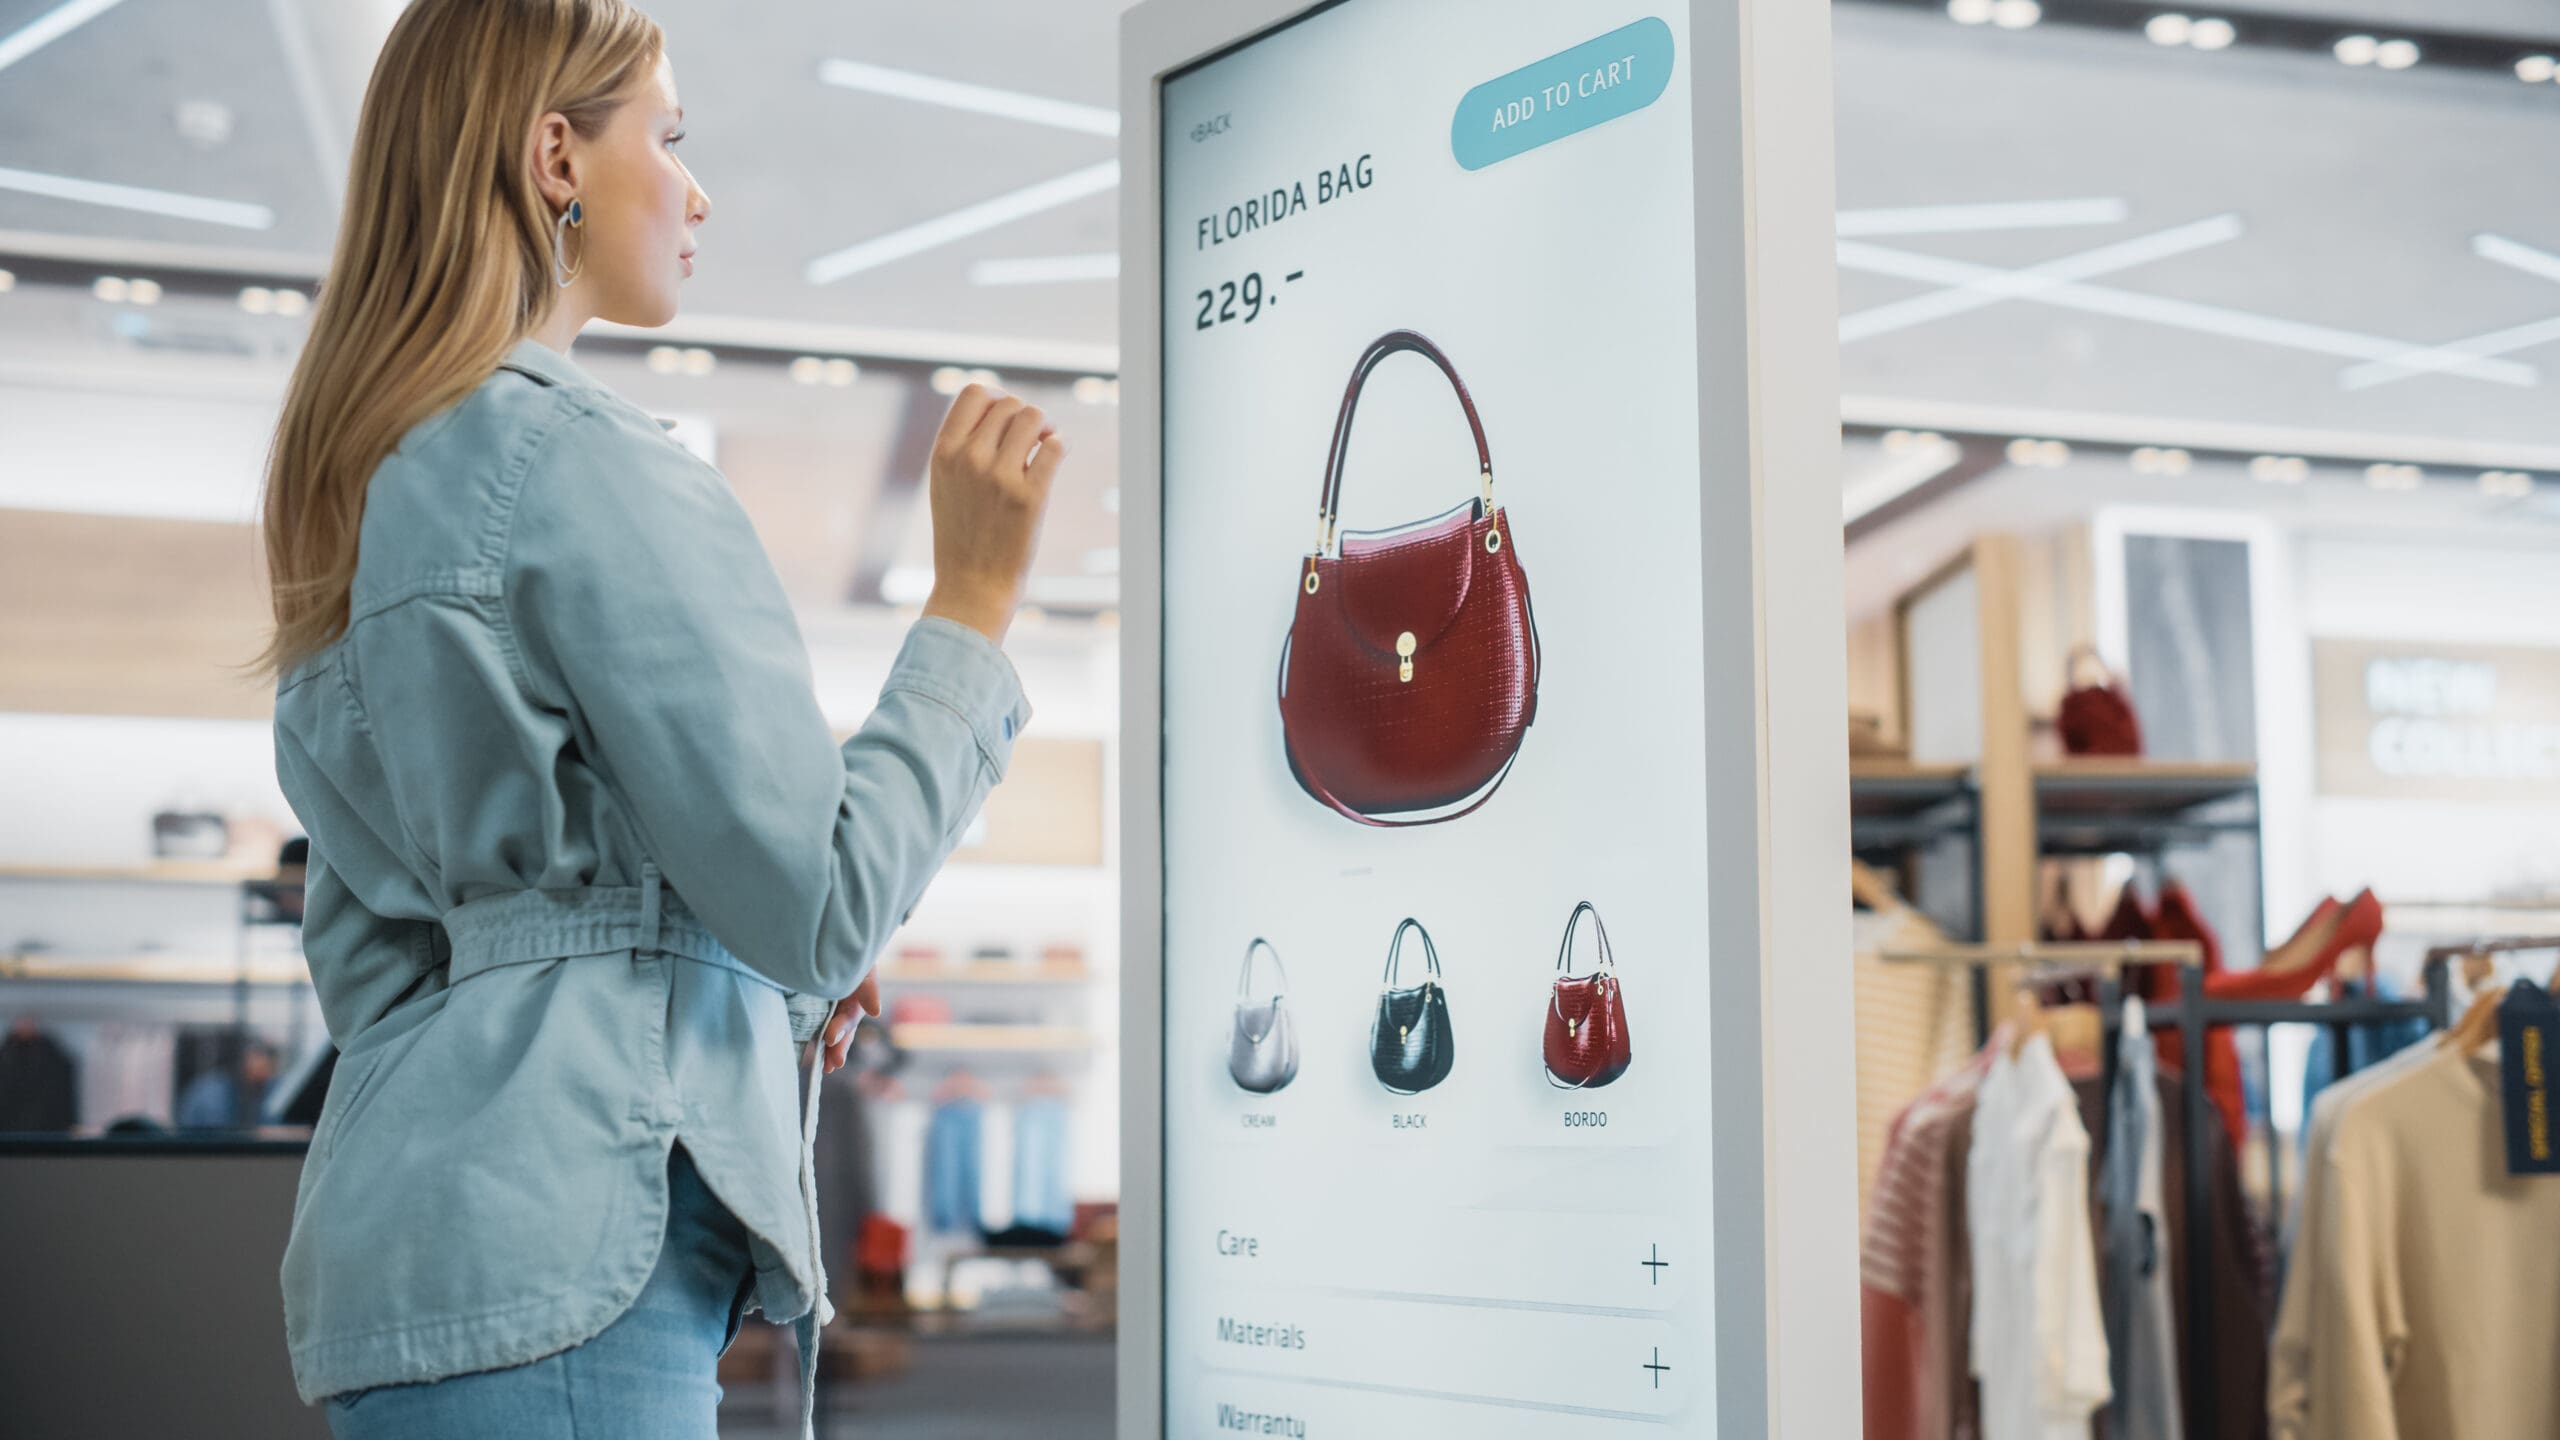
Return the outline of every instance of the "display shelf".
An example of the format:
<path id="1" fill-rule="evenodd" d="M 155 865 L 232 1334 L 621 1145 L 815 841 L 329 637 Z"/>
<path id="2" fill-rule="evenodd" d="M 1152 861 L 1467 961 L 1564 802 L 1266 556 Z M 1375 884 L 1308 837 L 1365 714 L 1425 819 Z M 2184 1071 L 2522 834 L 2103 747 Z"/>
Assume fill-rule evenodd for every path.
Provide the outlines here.
<path id="1" fill-rule="evenodd" d="M 240 962 L 234 956 L 178 953 L 144 953 L 120 956 L 23 954 L 0 955 L 0 980 L 33 980 L 70 982 L 231 986 L 242 980 Z M 309 972 L 299 956 L 254 957 L 247 965 L 247 978 L 250 984 L 308 984 Z"/>
<path id="2" fill-rule="evenodd" d="M 1079 962 L 970 961 L 954 963 L 890 963 L 879 966 L 878 976 L 885 985 L 1082 985 L 1100 977 L 1091 965 Z"/>
<path id="3" fill-rule="evenodd" d="M 1079 1052 L 1093 1049 L 1097 1041 L 1092 1033 L 1076 1027 L 1031 1025 L 951 1023 L 903 1023 L 890 1026 L 892 1043 L 907 1051 L 993 1052 Z"/>
<path id="4" fill-rule="evenodd" d="M 2053 818 L 2128 818 L 2173 819 L 2203 807 L 2257 793 L 2256 765 L 2245 762 L 2171 762 L 2134 759 L 2088 758 L 2036 764 L 2032 773 L 2038 812 Z"/>
<path id="5" fill-rule="evenodd" d="M 137 865 L 0 865 L 0 881 L 70 881 L 225 886 L 278 879 L 278 870 L 273 862 L 163 860 Z"/>
<path id="6" fill-rule="evenodd" d="M 1972 767 L 1962 764 L 1924 763 L 1877 759 L 1852 759 L 1850 766 L 1850 792 L 1853 819 L 1897 820 L 1919 818 L 1941 806 L 1968 799 L 1972 791 Z"/>

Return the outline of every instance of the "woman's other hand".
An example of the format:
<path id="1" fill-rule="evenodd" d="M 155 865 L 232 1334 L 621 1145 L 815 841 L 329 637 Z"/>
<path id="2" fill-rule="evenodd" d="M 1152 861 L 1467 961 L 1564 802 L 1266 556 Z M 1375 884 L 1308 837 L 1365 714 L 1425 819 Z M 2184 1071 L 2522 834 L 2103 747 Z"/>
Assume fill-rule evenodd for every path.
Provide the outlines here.
<path id="1" fill-rule="evenodd" d="M 956 397 L 935 441 L 930 468 L 930 507 L 934 533 L 935 581 L 924 612 L 968 625 L 1000 644 L 1020 601 L 1053 481 L 1068 447 L 1040 409 L 982 385 L 970 384 Z"/>
<path id="2" fill-rule="evenodd" d="M 876 1017 L 881 1012 L 877 974 L 867 975 L 853 992 L 837 1003 L 823 1032 L 825 1071 L 831 1074 L 846 1063 L 859 1019 L 865 1015 Z"/>

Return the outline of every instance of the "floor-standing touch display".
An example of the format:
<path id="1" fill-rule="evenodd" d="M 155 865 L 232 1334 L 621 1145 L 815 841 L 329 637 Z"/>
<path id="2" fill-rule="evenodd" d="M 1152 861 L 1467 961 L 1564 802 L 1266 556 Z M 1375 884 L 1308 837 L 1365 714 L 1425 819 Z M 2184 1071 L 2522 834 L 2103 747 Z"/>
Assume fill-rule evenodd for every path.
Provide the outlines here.
<path id="1" fill-rule="evenodd" d="M 1719 1366 L 1767 1354 L 1764 1154 L 1771 1113 L 1762 1078 L 1768 611 L 1754 546 L 1769 409 L 1751 388 L 1735 82 L 1744 40 L 1728 5 L 1537 0 L 1341 0 L 1186 55 L 1150 88 L 1148 238 L 1122 284 L 1150 286 L 1147 382 L 1152 484 L 1133 484 L 1131 646 L 1149 681 L 1133 688 L 1132 868 L 1152 866 L 1128 920 L 1155 1013 L 1132 1004 L 1131 1085 L 1154 1085 L 1128 1143 L 1155 1147 L 1132 1240 L 1155 1250 L 1132 1343 L 1152 1345 L 1162 1435 L 1586 1437 L 1718 1433 L 1769 1389 L 1760 1361 L 1727 1392 Z M 1836 474 L 1830 485 L 1831 664 L 1838 669 Z M 1844 1264 L 1838 1317 L 1854 1326 L 1854 1277 Z M 1721 87 L 1698 82 L 1699 27 Z"/>

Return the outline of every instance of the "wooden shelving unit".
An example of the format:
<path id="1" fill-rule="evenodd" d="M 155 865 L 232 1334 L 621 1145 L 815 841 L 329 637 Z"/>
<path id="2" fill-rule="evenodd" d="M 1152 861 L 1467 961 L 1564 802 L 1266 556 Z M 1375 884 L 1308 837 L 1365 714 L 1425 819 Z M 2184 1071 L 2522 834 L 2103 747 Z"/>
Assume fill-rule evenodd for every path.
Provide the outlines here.
<path id="1" fill-rule="evenodd" d="M 1085 1052 L 1095 1048 L 1096 1038 L 1081 1028 L 1055 1026 L 957 1023 L 945 1024 L 905 1023 L 890 1026 L 892 1042 L 908 1051 L 970 1052 Z"/>
<path id="2" fill-rule="evenodd" d="M 902 963 L 894 961 L 880 965 L 878 975 L 885 985 L 1070 985 L 1087 983 L 1097 978 L 1094 968 L 1083 962 L 972 961 L 952 963 Z"/>

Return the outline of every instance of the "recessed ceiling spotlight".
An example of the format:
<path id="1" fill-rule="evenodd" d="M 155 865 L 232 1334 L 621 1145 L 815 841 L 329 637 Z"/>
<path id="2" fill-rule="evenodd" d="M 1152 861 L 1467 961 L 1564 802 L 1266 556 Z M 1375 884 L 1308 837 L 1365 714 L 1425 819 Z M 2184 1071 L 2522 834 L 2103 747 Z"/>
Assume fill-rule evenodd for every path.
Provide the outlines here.
<path id="1" fill-rule="evenodd" d="M 2424 472 L 2416 465 L 2377 463 L 2367 467 L 2366 475 L 2369 485 L 2376 490 L 2389 491 L 2410 491 L 2419 488 L 2424 480 Z"/>
<path id="2" fill-rule="evenodd" d="M 1970 25 L 1979 25 L 1991 22 L 1997 0 L 1949 0 L 1947 9 L 1950 18 L 1961 24 Z"/>
<path id="3" fill-rule="evenodd" d="M 2141 447 L 2133 452 L 2131 459 L 2132 468 L 2139 474 L 2175 476 L 2189 473 L 2193 458 L 2183 449 L 2171 448 Z"/>
<path id="4" fill-rule="evenodd" d="M 2068 463 L 2072 457 L 2068 444 L 2058 440 L 2046 440 L 2038 446 L 2038 461 L 2049 468 L 2058 468 Z"/>
<path id="5" fill-rule="evenodd" d="M 2370 35 L 2355 34 L 2341 38 L 2333 48 L 2334 55 L 2342 63 L 2352 66 L 2362 66 L 2374 63 L 2378 56 L 2379 42 Z"/>
<path id="6" fill-rule="evenodd" d="M 969 382 L 976 383 L 994 390 L 1001 387 L 1001 378 L 997 372 L 987 368 L 974 368 L 965 372 L 966 378 Z"/>
<path id="7" fill-rule="evenodd" d="M 2172 47 L 2187 45 L 2192 38 L 2194 23 L 2191 18 L 2182 14 L 2169 13 L 2155 16 L 2145 25 L 2145 34 L 2156 44 Z"/>
<path id="8" fill-rule="evenodd" d="M 203 150 L 217 149 L 230 139 L 234 128 L 234 114 L 230 107 L 217 101 L 194 100 L 181 102 L 175 108 L 173 119 L 177 134 L 191 146 Z"/>
<path id="9" fill-rule="evenodd" d="M 288 317 L 297 317 L 307 313 L 310 305 L 310 297 L 300 289 L 284 287 L 274 291 L 274 310 L 277 315 Z"/>
<path id="10" fill-rule="evenodd" d="M 238 294 L 238 304 L 244 312 L 255 315 L 264 315 L 272 313 L 275 307 L 275 293 L 264 286 L 246 286 Z"/>
<path id="11" fill-rule="evenodd" d="M 955 366 L 943 366 L 935 369 L 930 376 L 930 386 L 938 394 L 947 396 L 956 395 L 968 382 L 966 372 Z"/>
<path id="12" fill-rule="evenodd" d="M 129 296 L 129 284 L 124 278 L 112 276 L 100 276 L 93 283 L 92 291 L 95 298 L 106 303 L 123 303 Z"/>
<path id="13" fill-rule="evenodd" d="M 4 268 L 0 268 L 0 293 L 6 293 L 14 288 L 15 278 L 14 273 Z"/>
<path id="14" fill-rule="evenodd" d="M 2042 18 L 2042 8 L 2038 0 L 1995 0 L 1991 19 L 2000 28 L 2018 30 L 2035 26 Z"/>
<path id="15" fill-rule="evenodd" d="M 2532 476 L 2528 473 L 2508 471 L 2486 471 L 2479 476 L 2479 485 L 2485 495 L 2495 498 L 2523 498 L 2532 494 L 2534 487 Z"/>
<path id="16" fill-rule="evenodd" d="M 824 360 L 815 356 L 799 356 L 790 362 L 788 368 L 789 377 L 797 384 L 814 386 L 824 382 Z"/>
<path id="17" fill-rule="evenodd" d="M 2414 42 L 2404 39 L 2394 39 L 2380 44 L 2376 51 L 2375 62 L 2380 68 L 2393 71 L 2404 70 L 2417 64 L 2421 57 L 2420 49 Z"/>
<path id="18" fill-rule="evenodd" d="M 146 306 L 156 304 L 162 298 L 163 290 L 159 283 L 147 278 L 135 278 L 128 283 L 128 295 L 132 303 Z"/>
<path id="19" fill-rule="evenodd" d="M 823 366 L 825 382 L 831 387 L 842 388 L 852 386 L 859 378 L 859 366 L 851 358 L 834 357 L 827 360 Z"/>
<path id="20" fill-rule="evenodd" d="M 2284 457 L 2262 455 L 2252 459 L 2248 468 L 2251 477 L 2262 482 L 2282 484 L 2300 484 L 2308 478 L 2309 468 L 2307 460 L 2299 457 Z"/>
<path id="21" fill-rule="evenodd" d="M 649 348 L 645 358 L 646 367 L 653 373 L 664 375 L 678 373 L 683 367 L 683 353 L 675 347 L 662 345 Z"/>
<path id="22" fill-rule="evenodd" d="M 2539 83 L 2552 81 L 2556 73 L 2560 73 L 2560 61 L 2550 55 L 2536 54 L 2523 57 L 2515 62 L 2514 70 L 2519 79 L 2528 83 Z"/>
<path id="23" fill-rule="evenodd" d="M 2229 48 L 2237 39 L 2236 27 L 2230 21 L 2218 18 L 2202 18 L 2194 23 L 2189 42 L 2197 50 L 2212 52 Z"/>
<path id="24" fill-rule="evenodd" d="M 2031 467 L 2038 463 L 2037 443 L 2030 439 L 2018 438 L 2009 442 L 2005 449 L 2005 457 L 2012 466 Z"/>
<path id="25" fill-rule="evenodd" d="M 1102 376 L 1084 376 L 1075 380 L 1070 387 L 1072 398 L 1078 403 L 1088 405 L 1099 405 L 1104 403 L 1109 393 L 1109 382 Z"/>
<path id="26" fill-rule="evenodd" d="M 710 349 L 698 347 L 689 347 L 682 352 L 681 363 L 683 374 L 696 377 L 708 375 L 716 368 L 716 357 Z"/>

